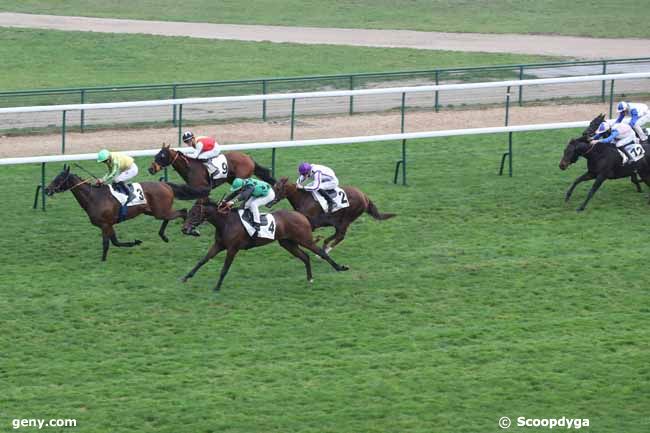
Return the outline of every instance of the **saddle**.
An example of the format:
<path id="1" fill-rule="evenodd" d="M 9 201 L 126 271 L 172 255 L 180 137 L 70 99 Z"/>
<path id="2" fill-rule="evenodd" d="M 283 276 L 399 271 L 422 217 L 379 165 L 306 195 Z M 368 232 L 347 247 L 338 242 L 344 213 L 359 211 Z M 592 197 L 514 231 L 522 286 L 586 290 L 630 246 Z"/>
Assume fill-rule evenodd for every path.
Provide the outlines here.
<path id="1" fill-rule="evenodd" d="M 253 218 L 252 213 L 249 209 L 245 209 L 242 215 L 242 219 L 243 219 L 252 226 L 254 222 Z M 267 215 L 261 213 L 260 218 L 260 227 L 266 226 L 268 224 L 268 220 Z"/>

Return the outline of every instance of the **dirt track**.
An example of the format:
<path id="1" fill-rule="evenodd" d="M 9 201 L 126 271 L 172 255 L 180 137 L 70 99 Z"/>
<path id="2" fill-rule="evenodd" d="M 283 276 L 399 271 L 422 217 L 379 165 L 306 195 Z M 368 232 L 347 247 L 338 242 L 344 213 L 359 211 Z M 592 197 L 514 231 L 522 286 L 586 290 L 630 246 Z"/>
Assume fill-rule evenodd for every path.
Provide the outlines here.
<path id="1" fill-rule="evenodd" d="M 396 30 L 379 30 L 297 27 L 195 23 L 188 24 L 179 22 L 94 18 L 10 13 L 0 13 L 0 27 L 19 27 L 116 33 L 134 33 L 230 40 L 267 41 L 281 43 L 321 44 L 443 50 L 566 56 L 587 59 L 642 57 L 650 56 L 650 42 L 646 39 L 616 39 L 531 35 L 427 32 Z"/>
<path id="2" fill-rule="evenodd" d="M 335 116 L 301 117 L 296 124 L 295 139 L 374 135 L 400 132 L 400 118 L 398 113 L 371 114 Z M 177 144 L 178 129 L 171 128 L 108 130 L 86 133 L 67 133 L 66 138 L 66 154 L 95 152 L 104 147 L 116 150 L 136 150 L 157 148 L 162 142 Z M 499 126 L 504 126 L 504 107 L 479 110 L 433 112 L 429 111 L 409 112 L 406 117 L 406 132 Z M 289 140 L 290 124 L 286 119 L 263 122 L 239 122 L 220 125 L 208 124 L 191 127 L 195 132 L 215 136 L 221 144 Z M 510 110 L 509 125 L 540 123 L 583 121 L 608 110 L 608 104 L 583 104 L 550 106 L 514 107 Z M 57 134 L 13 137 L 0 137 L 0 157 L 51 155 L 61 153 L 61 136 Z"/>

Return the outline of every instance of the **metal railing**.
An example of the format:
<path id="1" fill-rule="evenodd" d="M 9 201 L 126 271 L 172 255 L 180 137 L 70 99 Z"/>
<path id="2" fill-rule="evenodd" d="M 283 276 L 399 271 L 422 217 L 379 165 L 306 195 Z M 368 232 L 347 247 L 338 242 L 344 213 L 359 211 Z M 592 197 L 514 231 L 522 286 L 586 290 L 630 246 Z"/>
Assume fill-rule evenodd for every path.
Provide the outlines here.
<path id="1" fill-rule="evenodd" d="M 609 72 L 632 72 L 641 67 L 650 68 L 650 57 L 644 58 L 611 59 L 594 61 L 573 61 L 451 68 L 444 68 L 376 73 L 365 73 L 257 79 L 210 81 L 202 82 L 151 84 L 8 91 L 0 92 L 0 106 L 8 107 L 13 106 L 62 104 L 75 103 L 92 103 L 154 99 L 176 99 L 197 96 L 234 96 L 291 92 L 318 91 L 328 88 L 354 90 L 387 85 L 397 82 L 408 83 L 414 81 L 418 84 L 438 84 L 457 81 L 468 82 L 514 78 L 521 79 L 535 77 L 581 76 L 595 74 L 605 75 Z M 262 100 L 258 116 L 265 122 L 269 117 L 266 100 Z M 438 111 L 445 106 L 440 100 L 440 94 L 436 92 L 432 109 Z M 173 125 L 178 123 L 178 109 L 174 105 L 170 111 L 170 118 Z M 525 101 L 523 86 L 518 86 L 517 103 L 522 106 Z M 354 96 L 349 96 L 348 114 L 356 113 Z M 604 79 L 599 90 L 601 101 L 605 102 L 607 90 Z M 86 129 L 85 112 L 80 112 L 80 128 L 82 132 Z"/>

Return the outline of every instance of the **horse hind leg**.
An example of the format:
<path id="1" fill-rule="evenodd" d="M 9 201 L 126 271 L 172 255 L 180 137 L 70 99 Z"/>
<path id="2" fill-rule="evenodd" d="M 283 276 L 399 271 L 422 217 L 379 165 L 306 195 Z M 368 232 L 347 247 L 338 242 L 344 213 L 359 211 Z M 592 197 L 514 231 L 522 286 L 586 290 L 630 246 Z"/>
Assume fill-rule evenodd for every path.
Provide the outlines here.
<path id="1" fill-rule="evenodd" d="M 287 239 L 282 239 L 284 240 L 279 240 L 279 244 L 290 253 L 299 259 L 304 263 L 306 271 L 307 277 L 308 282 L 313 282 L 313 278 L 312 273 L 310 259 L 309 255 L 300 249 L 295 241 Z"/>
<path id="2" fill-rule="evenodd" d="M 324 242 L 323 247 L 324 250 L 328 255 L 332 249 L 336 247 L 339 243 L 343 241 L 347 232 L 348 225 L 344 225 L 346 226 L 337 227 L 335 233 L 329 238 Z M 330 244 L 331 239 L 334 241 Z"/>
<path id="3" fill-rule="evenodd" d="M 117 247 L 133 247 L 141 244 L 142 242 L 141 240 L 135 239 L 134 241 L 130 242 L 122 242 L 118 240 L 116 235 L 114 231 L 113 234 L 110 236 L 110 240 L 113 245 Z"/>
<path id="4" fill-rule="evenodd" d="M 162 223 L 158 233 L 161 238 L 164 242 L 169 242 L 169 238 L 165 235 L 165 231 L 169 222 L 174 219 L 181 218 L 185 220 L 187 216 L 187 212 L 185 208 L 181 210 L 173 211 L 171 214 L 166 216 Z"/>
<path id="5" fill-rule="evenodd" d="M 319 247 L 311 240 L 299 242 L 300 246 L 301 246 L 313 252 L 320 257 L 328 262 L 335 270 L 339 271 L 347 271 L 349 268 L 346 266 L 337 264 L 323 249 Z"/>

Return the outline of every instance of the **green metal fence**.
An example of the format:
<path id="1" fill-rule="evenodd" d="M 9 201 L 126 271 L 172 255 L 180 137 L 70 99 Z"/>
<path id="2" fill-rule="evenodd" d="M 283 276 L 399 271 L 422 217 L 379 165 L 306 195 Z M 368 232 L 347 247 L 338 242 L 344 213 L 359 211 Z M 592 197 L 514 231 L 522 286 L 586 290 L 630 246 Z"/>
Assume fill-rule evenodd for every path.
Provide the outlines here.
<path id="1" fill-rule="evenodd" d="M 72 104 L 183 98 L 194 97 L 235 96 L 256 94 L 285 93 L 334 89 L 361 89 L 381 86 L 412 85 L 439 84 L 451 82 L 472 82 L 514 79 L 590 75 L 621 72 L 635 72 L 642 68 L 650 70 L 650 57 L 644 58 L 610 59 L 595 61 L 576 61 L 455 68 L 447 68 L 379 73 L 367 73 L 238 80 L 229 80 L 202 82 L 68 88 L 12 91 L 0 92 L 0 107 Z M 265 122 L 268 117 L 267 104 L 264 100 L 260 105 L 259 117 Z M 176 127 L 178 119 L 178 107 L 171 107 L 170 119 Z M 518 105 L 524 104 L 523 87 L 518 87 L 516 97 Z M 432 108 L 437 112 L 442 108 L 437 91 Z M 355 97 L 349 96 L 349 114 L 355 114 Z M 604 103 L 607 95 L 606 83 L 602 81 L 600 98 Z M 86 125 L 83 111 L 79 125 L 82 133 Z"/>

